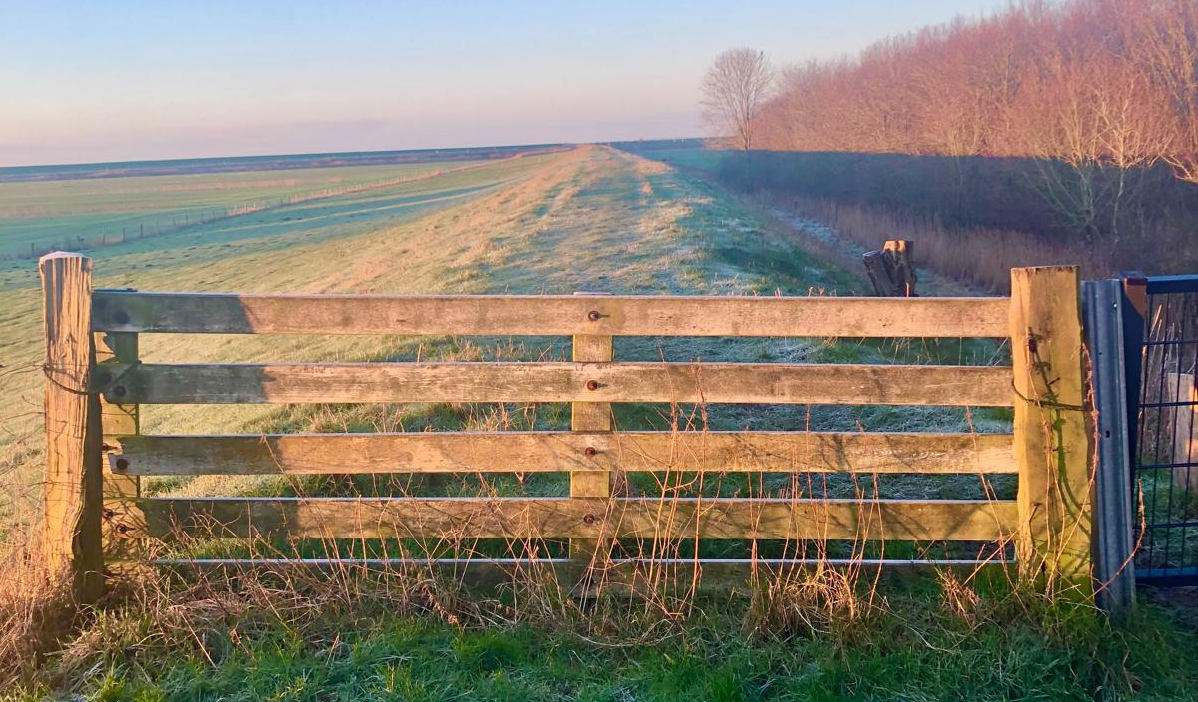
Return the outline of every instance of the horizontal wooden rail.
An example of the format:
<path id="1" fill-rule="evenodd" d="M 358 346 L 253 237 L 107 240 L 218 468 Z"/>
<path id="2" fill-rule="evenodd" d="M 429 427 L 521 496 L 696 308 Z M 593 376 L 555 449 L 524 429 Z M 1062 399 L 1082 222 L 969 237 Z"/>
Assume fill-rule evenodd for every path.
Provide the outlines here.
<path id="1" fill-rule="evenodd" d="M 137 511 L 126 515 L 119 531 L 128 536 L 168 537 L 174 534 L 222 537 L 279 536 L 297 538 L 431 538 L 451 541 L 457 538 L 599 538 L 603 537 L 690 538 L 995 540 L 1009 536 L 1018 523 L 1015 501 L 802 500 L 719 498 L 646 499 L 554 498 L 160 498 L 136 500 Z"/>
<path id="2" fill-rule="evenodd" d="M 414 335 L 546 335 L 840 337 L 1008 337 L 1009 298 L 915 298 L 602 296 L 401 296 L 155 293 L 97 290 L 93 295 L 93 328 L 98 331 L 205 333 L 407 334 Z"/>
<path id="3" fill-rule="evenodd" d="M 648 471 L 677 470 L 710 471 L 834 472 L 950 474 L 1015 473 L 1011 435 L 843 432 L 627 432 L 613 433 L 545 432 L 445 433 L 244 435 L 240 436 L 132 436 L 109 438 L 108 467 L 113 474 L 139 475 L 344 474 L 414 472 L 492 472 Z"/>
<path id="4" fill-rule="evenodd" d="M 989 406 L 1012 406 L 1011 371 L 1006 367 L 800 364 L 566 363 L 381 363 L 377 364 L 205 364 L 110 366 L 112 375 L 104 395 L 109 402 L 153 404 L 437 402 L 665 402 Z"/>

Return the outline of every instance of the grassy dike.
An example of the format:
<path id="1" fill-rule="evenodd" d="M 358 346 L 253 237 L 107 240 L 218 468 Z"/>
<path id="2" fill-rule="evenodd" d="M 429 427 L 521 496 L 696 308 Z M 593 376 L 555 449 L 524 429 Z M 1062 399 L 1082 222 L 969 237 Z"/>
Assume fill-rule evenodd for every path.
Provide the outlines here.
<path id="1" fill-rule="evenodd" d="M 5 694 L 14 700 L 52 696 L 110 700 L 985 700 L 1191 699 L 1198 686 L 1195 633 L 1171 622 L 1170 612 L 1149 606 L 1114 626 L 1086 607 L 1056 602 L 1017 589 L 1000 573 L 873 576 L 825 569 L 782 577 L 765 573 L 747 595 L 570 600 L 552 587 L 518 587 L 478 596 L 422 574 L 388 579 L 337 570 L 268 572 L 235 580 L 151 576 L 125 584 L 41 660 L 22 650 L 26 675 Z M 295 230 L 278 221 L 226 248 L 231 233 L 198 238 L 160 265 L 162 252 L 117 252 L 96 267 L 114 283 L 142 289 L 568 293 L 577 290 L 694 294 L 843 294 L 860 291 L 861 281 L 777 236 L 732 196 L 664 165 L 599 147 L 501 164 L 424 186 L 456 199 L 389 222 L 331 219 Z M 565 406 L 435 405 L 370 405 L 261 408 L 148 408 L 145 431 L 153 433 L 561 428 L 569 423 Z M 320 339 L 256 338 L 147 338 L 142 354 L 165 361 L 555 358 L 568 352 L 563 339 Z M 948 363 L 1001 363 L 1004 349 L 980 342 L 795 340 L 617 340 L 618 359 Z M 933 408 L 797 408 L 711 407 L 701 420 L 709 428 L 1002 431 L 1009 425 L 1007 413 Z M 398 486 L 212 477 L 149 483 L 148 491 L 174 495 L 362 491 L 393 493 Z M 930 497 L 973 497 L 981 488 L 973 477 L 963 481 L 909 478 L 881 485 L 884 494 Z M 694 409 L 635 405 L 618 408 L 620 428 L 665 427 Z M 564 481 L 552 477 L 499 484 L 513 494 L 562 494 Z M 407 491 L 453 491 L 479 488 L 465 478 L 460 484 L 402 485 Z M 629 488 L 652 492 L 648 479 Z"/>

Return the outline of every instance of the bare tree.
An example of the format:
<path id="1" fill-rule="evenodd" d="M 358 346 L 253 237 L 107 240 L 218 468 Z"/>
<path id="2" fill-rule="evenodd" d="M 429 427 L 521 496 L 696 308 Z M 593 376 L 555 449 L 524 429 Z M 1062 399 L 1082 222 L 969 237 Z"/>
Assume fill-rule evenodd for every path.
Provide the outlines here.
<path id="1" fill-rule="evenodd" d="M 761 107 L 767 98 L 774 72 L 764 52 L 746 48 L 738 48 L 726 51 L 718 55 L 704 77 L 702 87 L 703 97 L 702 102 L 704 119 L 719 135 L 730 135 L 738 148 L 747 151 L 752 147 Z"/>
<path id="2" fill-rule="evenodd" d="M 1154 84 L 1171 101 L 1176 117 L 1174 137 L 1162 157 L 1174 167 L 1177 178 L 1198 184 L 1198 4 L 1191 0 L 1116 0 L 1115 4 L 1128 47 L 1127 58 L 1143 68 Z"/>

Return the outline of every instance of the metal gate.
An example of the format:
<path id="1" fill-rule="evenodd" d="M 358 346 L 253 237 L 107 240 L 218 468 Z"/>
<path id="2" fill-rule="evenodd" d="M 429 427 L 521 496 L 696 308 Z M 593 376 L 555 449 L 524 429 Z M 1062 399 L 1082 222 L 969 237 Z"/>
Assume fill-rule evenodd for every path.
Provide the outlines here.
<path id="1" fill-rule="evenodd" d="M 1129 435 L 1129 449 L 1137 491 L 1137 508 L 1140 512 L 1135 570 L 1136 581 L 1161 585 L 1198 584 L 1198 387 L 1195 383 L 1198 352 L 1198 275 L 1157 277 L 1129 277 L 1124 279 L 1124 323 L 1128 417 L 1132 419 Z"/>

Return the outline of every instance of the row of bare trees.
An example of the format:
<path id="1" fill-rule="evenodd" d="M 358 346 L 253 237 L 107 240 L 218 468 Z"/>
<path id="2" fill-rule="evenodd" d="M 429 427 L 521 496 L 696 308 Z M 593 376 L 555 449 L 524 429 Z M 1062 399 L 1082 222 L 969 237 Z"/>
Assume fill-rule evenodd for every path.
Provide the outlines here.
<path id="1" fill-rule="evenodd" d="M 1140 184 L 1140 175 L 1166 163 L 1178 179 L 1198 184 L 1198 0 L 1025 0 L 984 18 L 952 22 L 880 41 L 856 56 L 792 66 L 775 74 L 762 54 L 743 48 L 718 56 L 704 84 L 704 108 L 717 134 L 734 135 L 737 148 L 800 151 L 828 151 L 960 157 L 1016 157 L 1029 160 L 1036 189 L 1069 228 L 1088 236 L 1118 235 L 1123 208 Z"/>

